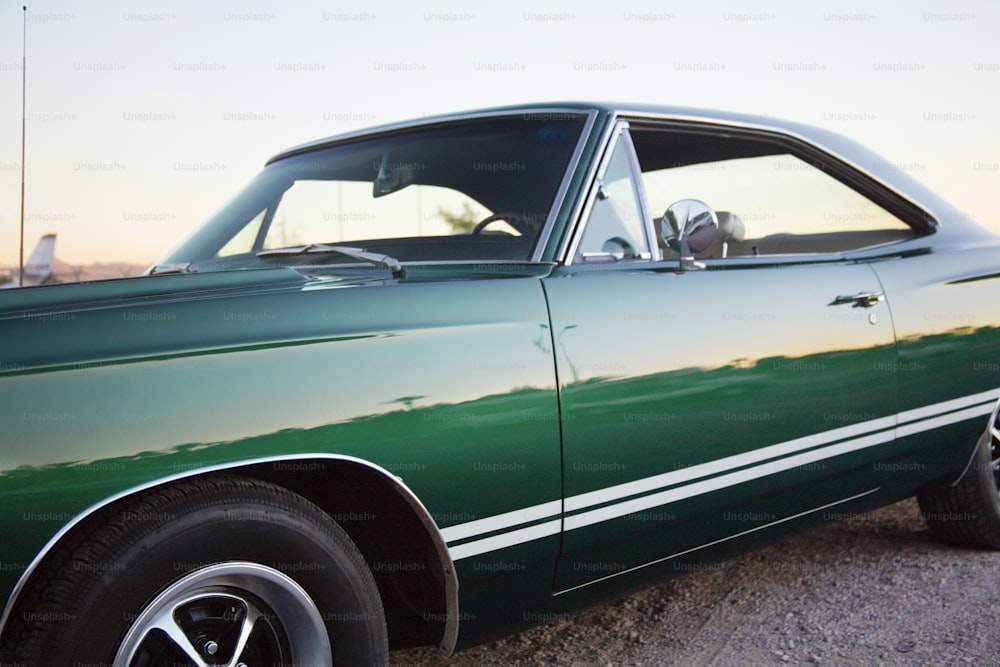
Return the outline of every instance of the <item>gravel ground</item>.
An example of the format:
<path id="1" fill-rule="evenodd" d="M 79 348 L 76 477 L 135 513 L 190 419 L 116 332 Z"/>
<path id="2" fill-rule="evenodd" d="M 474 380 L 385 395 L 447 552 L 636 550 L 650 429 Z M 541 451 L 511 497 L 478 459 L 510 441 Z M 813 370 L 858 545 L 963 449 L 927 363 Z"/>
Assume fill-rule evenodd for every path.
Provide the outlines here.
<path id="1" fill-rule="evenodd" d="M 675 580 L 611 604 L 586 610 L 572 617 L 456 654 L 447 660 L 431 649 L 392 652 L 390 659 L 397 667 L 554 665 L 714 667 L 718 666 L 751 667 L 767 665 L 908 666 L 1000 666 L 1000 553 L 950 547 L 931 540 L 912 499 L 843 523 L 825 525 L 808 533 Z"/>

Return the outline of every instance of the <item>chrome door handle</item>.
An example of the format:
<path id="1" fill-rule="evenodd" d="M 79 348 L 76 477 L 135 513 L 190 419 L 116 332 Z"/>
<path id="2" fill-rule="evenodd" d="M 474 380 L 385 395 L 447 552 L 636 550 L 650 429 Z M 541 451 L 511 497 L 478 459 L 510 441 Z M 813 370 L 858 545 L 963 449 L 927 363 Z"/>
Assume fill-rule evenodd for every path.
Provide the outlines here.
<path id="1" fill-rule="evenodd" d="M 868 308 L 872 307 L 885 298 L 883 292 L 864 292 L 853 295 L 845 295 L 837 296 L 830 305 L 841 305 L 851 303 L 856 307 L 861 307 Z"/>

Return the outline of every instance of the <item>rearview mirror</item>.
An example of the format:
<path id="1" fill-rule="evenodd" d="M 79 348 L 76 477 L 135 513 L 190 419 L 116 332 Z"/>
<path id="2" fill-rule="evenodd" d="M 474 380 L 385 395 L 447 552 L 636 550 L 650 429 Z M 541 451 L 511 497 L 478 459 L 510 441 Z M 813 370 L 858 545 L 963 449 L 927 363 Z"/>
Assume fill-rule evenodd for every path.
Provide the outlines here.
<path id="1" fill-rule="evenodd" d="M 387 152 L 382 155 L 373 184 L 373 199 L 401 190 L 411 184 L 414 179 L 413 173 L 410 165 L 390 163 L 389 153 Z"/>
<path id="2" fill-rule="evenodd" d="M 715 239 L 718 227 L 718 220 L 715 211 L 705 203 L 696 199 L 681 199 L 668 207 L 661 221 L 661 234 L 668 244 L 680 253 L 680 270 L 704 269 L 704 265 L 695 261 L 694 254 L 706 249 Z"/>

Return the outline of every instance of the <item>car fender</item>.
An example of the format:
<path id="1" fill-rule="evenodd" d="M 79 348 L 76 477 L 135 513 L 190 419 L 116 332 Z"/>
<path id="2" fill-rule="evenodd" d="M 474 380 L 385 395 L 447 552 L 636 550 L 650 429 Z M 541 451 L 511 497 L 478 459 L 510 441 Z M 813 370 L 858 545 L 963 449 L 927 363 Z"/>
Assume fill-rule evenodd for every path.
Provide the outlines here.
<path id="1" fill-rule="evenodd" d="M 211 474 L 244 470 L 261 465 L 293 465 L 297 462 L 324 460 L 340 462 L 362 467 L 379 476 L 413 511 L 434 548 L 444 580 L 444 594 L 446 609 L 443 634 L 438 643 L 439 649 L 447 656 L 454 651 L 458 639 L 459 617 L 458 579 L 448 548 L 434 519 L 423 503 L 399 476 L 374 463 L 357 457 L 325 453 L 316 453 L 251 459 L 193 469 L 126 489 L 91 505 L 68 521 L 39 551 L 18 580 L 0 617 L 0 637 L 6 628 L 9 619 L 27 585 L 43 561 L 88 520 L 96 516 L 104 509 L 147 491 L 183 480 Z"/>

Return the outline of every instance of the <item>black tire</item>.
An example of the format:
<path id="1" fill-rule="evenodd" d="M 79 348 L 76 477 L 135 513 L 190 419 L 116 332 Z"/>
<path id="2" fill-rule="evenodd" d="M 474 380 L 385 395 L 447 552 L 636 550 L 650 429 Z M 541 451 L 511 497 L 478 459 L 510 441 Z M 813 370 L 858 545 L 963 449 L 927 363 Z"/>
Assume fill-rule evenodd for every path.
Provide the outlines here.
<path id="1" fill-rule="evenodd" d="M 108 515 L 98 526 L 73 541 L 39 572 L 30 603 L 18 607 L 13 663 L 40 666 L 86 664 L 158 667 L 192 662 L 187 654 L 195 650 L 213 663 L 231 663 L 240 632 L 255 628 L 240 657 L 248 664 L 314 664 L 379 665 L 387 663 L 387 634 L 384 613 L 376 584 L 363 558 L 346 533 L 315 505 L 279 486 L 241 478 L 229 477 L 189 481 L 148 492 Z M 173 640 L 160 628 L 188 637 Z"/>
<path id="2" fill-rule="evenodd" d="M 991 427 L 980 440 L 970 465 L 956 484 L 948 486 L 939 486 L 927 489 L 918 494 L 919 505 L 925 521 L 934 537 L 947 543 L 973 547 L 1000 550 L 1000 432 L 1000 424 L 993 423 Z"/>

